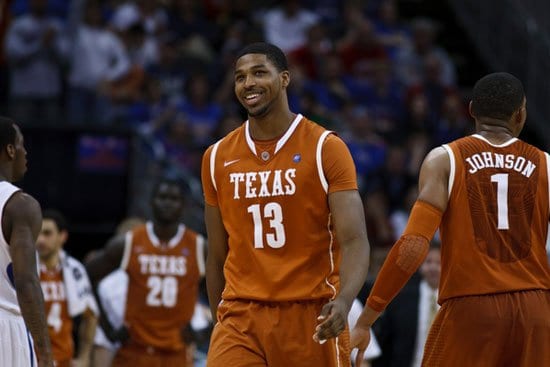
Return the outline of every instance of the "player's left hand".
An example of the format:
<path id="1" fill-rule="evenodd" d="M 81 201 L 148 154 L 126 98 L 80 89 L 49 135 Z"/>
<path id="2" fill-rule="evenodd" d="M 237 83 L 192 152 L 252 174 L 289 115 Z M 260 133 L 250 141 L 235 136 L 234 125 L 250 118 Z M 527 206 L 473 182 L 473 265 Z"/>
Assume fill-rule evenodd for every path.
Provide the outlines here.
<path id="1" fill-rule="evenodd" d="M 350 349 L 352 350 L 356 348 L 358 349 L 357 354 L 355 360 L 355 366 L 361 366 L 361 364 L 364 359 L 364 354 L 370 342 L 371 337 L 370 332 L 370 327 L 364 327 L 360 325 L 356 325 L 351 332 L 350 343 Z"/>
<path id="2" fill-rule="evenodd" d="M 320 323 L 316 328 L 313 338 L 315 341 L 322 344 L 328 339 L 338 336 L 344 329 L 346 325 L 347 315 L 349 311 L 350 307 L 345 301 L 337 297 L 336 299 L 324 305 L 317 319 Z"/>

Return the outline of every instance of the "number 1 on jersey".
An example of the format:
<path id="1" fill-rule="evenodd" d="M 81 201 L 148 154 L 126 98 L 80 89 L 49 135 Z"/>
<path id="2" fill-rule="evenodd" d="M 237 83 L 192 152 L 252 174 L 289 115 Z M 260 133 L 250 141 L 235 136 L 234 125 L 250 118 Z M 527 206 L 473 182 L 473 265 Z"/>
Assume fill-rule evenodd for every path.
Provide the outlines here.
<path id="1" fill-rule="evenodd" d="M 497 207 L 498 221 L 497 228 L 500 230 L 509 230 L 508 205 L 508 174 L 495 174 L 491 176 L 491 182 L 497 182 Z"/>
<path id="2" fill-rule="evenodd" d="M 270 202 L 265 205 L 263 209 L 263 218 L 260 205 L 258 204 L 250 205 L 247 210 L 252 215 L 254 227 L 254 248 L 264 248 L 264 236 L 262 218 L 270 219 L 269 222 L 270 226 L 276 233 L 266 233 L 265 235 L 268 246 L 275 248 L 280 248 L 284 246 L 286 241 L 286 237 L 283 222 L 282 208 L 278 203 Z"/>

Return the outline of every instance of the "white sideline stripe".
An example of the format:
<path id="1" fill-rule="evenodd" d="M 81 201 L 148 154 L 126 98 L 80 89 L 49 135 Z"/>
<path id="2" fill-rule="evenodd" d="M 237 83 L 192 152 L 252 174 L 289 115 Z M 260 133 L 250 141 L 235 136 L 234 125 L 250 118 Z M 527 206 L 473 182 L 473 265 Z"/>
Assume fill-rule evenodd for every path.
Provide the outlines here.
<path id="1" fill-rule="evenodd" d="M 442 146 L 447 152 L 449 156 L 450 164 L 450 171 L 448 185 L 448 198 L 450 198 L 451 192 L 453 187 L 456 171 L 456 166 L 455 157 L 453 152 L 451 148 L 446 144 L 442 145 Z"/>

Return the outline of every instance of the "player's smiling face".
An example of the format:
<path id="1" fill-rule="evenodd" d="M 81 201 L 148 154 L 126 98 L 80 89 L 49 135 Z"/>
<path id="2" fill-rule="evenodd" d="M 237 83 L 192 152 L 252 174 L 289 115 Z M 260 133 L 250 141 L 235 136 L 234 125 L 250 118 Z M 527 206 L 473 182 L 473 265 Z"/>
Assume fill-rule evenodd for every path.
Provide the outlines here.
<path id="1" fill-rule="evenodd" d="M 284 85 L 288 84 L 289 73 L 287 71 L 279 72 L 273 63 L 263 54 L 246 54 L 238 59 L 235 66 L 235 93 L 239 101 L 245 108 L 251 117 L 261 117 L 268 113 L 272 106 L 280 101 L 283 96 L 281 92 Z"/>

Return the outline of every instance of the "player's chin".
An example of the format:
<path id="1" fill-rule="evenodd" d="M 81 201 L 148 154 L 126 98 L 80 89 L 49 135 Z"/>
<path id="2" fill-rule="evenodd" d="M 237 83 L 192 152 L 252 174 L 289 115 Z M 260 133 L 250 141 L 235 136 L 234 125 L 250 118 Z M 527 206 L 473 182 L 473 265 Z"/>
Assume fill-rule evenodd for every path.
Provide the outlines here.
<path id="1" fill-rule="evenodd" d="M 266 106 L 257 106 L 259 107 L 249 108 L 248 107 L 247 112 L 250 117 L 254 117 L 256 118 L 261 117 L 266 115 L 268 111 L 268 107 Z"/>

